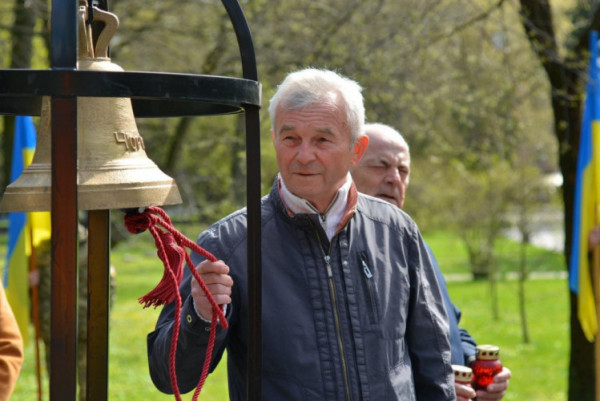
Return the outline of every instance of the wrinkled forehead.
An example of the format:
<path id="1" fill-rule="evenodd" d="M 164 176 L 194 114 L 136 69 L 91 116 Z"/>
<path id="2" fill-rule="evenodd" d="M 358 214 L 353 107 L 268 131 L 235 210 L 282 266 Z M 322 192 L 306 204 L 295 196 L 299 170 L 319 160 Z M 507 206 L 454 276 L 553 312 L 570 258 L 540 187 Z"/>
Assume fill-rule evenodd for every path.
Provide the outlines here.
<path id="1" fill-rule="evenodd" d="M 404 165 L 410 165 L 410 155 L 408 149 L 402 141 L 387 137 L 380 137 L 369 135 L 369 142 L 364 157 L 365 159 L 386 161 L 391 164 Z"/>

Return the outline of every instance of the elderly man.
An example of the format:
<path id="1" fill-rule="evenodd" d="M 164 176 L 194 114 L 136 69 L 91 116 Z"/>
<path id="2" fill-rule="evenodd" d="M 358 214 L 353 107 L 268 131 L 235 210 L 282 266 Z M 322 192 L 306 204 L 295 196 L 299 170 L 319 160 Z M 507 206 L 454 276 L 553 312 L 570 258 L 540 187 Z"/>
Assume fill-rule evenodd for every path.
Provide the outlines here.
<path id="1" fill-rule="evenodd" d="M 379 123 L 365 124 L 365 133 L 369 139 L 368 147 L 360 161 L 351 169 L 352 177 L 359 191 L 386 201 L 400 208 L 404 205 L 406 191 L 409 185 L 410 171 L 410 158 L 409 147 L 405 140 L 399 132 L 390 126 Z M 459 328 L 460 312 L 451 301 L 446 288 L 444 279 L 429 246 L 428 249 L 434 265 L 449 317 L 450 329 L 450 339 L 452 354 L 452 363 L 458 365 L 470 365 L 475 358 L 475 341 L 466 330 Z M 512 373 L 505 367 L 502 372 L 495 377 L 495 383 L 491 385 L 485 390 L 479 390 L 475 392 L 471 387 L 455 382 L 455 389 L 459 400 L 468 400 L 477 396 L 477 401 L 497 401 L 503 398 L 507 388 Z"/>
<path id="2" fill-rule="evenodd" d="M 367 148 L 368 140 L 363 134 L 364 109 L 360 85 L 353 81 L 329 70 L 307 69 L 290 73 L 278 88 L 270 103 L 271 133 L 280 171 L 269 194 L 262 199 L 262 391 L 264 400 L 371 400 L 434 401 L 455 399 L 448 338 L 448 325 L 441 295 L 425 245 L 414 222 L 400 209 L 379 200 L 358 194 L 349 173 Z M 217 303 L 225 306 L 229 329 L 218 328 L 213 369 L 226 348 L 230 399 L 246 400 L 247 316 L 247 289 L 246 212 L 241 210 L 219 221 L 199 236 L 198 244 L 221 260 L 213 263 L 193 254 L 196 267 Z M 181 314 L 184 322 L 179 334 L 176 369 L 179 388 L 189 392 L 199 380 L 208 340 L 212 307 L 197 282 L 187 272 L 180 290 L 184 302 L 182 310 L 174 311 L 174 304 L 166 305 L 148 339 L 150 372 L 155 385 L 163 392 L 172 392 L 169 376 L 169 350 L 175 312 Z"/>

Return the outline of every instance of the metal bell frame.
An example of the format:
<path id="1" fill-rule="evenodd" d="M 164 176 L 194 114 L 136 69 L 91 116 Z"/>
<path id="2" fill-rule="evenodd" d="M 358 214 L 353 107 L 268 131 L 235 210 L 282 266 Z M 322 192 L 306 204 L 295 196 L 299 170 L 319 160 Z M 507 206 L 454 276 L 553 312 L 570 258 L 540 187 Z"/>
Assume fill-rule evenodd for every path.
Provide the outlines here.
<path id="1" fill-rule="evenodd" d="M 258 79 L 254 47 L 247 22 L 237 0 L 222 0 L 236 34 L 241 58 L 242 78 L 159 72 L 117 72 L 77 70 L 77 22 L 78 0 L 52 0 L 51 65 L 50 70 L 14 69 L 0 69 L 0 114 L 19 115 L 39 115 L 42 96 L 52 96 L 51 151 L 52 168 L 51 197 L 52 233 L 51 241 L 52 251 L 51 341 L 49 401 L 75 401 L 77 396 L 76 361 L 76 322 L 78 249 L 77 160 L 77 97 L 129 97 L 136 117 L 166 117 L 244 113 L 246 125 L 248 242 L 249 343 L 247 388 L 249 400 L 261 400 L 261 316 L 260 133 L 259 113 L 261 98 L 261 87 Z M 89 212 L 88 243 L 88 280 L 87 401 L 108 400 L 108 334 L 110 210 L 93 210 Z M 97 7 L 108 11 L 108 0 L 99 0 Z"/>

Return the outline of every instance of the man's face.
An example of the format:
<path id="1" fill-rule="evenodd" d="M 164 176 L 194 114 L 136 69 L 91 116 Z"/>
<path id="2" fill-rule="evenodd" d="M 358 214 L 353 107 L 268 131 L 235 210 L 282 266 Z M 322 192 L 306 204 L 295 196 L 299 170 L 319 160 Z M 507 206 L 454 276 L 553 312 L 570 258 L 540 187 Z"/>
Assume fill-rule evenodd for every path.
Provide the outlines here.
<path id="1" fill-rule="evenodd" d="M 363 157 L 352 170 L 352 176 L 358 190 L 364 193 L 384 200 L 402 208 L 405 200 L 405 194 L 409 184 L 410 166 L 410 156 L 406 148 L 396 135 L 376 131 L 368 133 L 369 139 L 368 147 Z"/>
<path id="2" fill-rule="evenodd" d="M 356 145 L 350 146 L 350 132 L 344 113 L 334 100 L 294 110 L 277 110 L 274 129 L 271 133 L 277 156 L 280 173 L 287 188 L 294 194 L 309 201 L 322 213 L 326 210 L 338 189 L 343 185 L 350 167 L 355 165 L 362 155 L 369 140 L 365 137 L 360 138 Z"/>

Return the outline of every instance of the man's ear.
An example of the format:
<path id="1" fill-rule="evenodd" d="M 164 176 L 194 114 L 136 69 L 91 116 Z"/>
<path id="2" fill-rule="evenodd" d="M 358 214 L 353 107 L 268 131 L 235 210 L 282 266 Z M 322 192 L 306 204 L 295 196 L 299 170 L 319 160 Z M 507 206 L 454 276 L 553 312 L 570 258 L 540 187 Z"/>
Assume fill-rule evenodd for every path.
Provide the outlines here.
<path id="1" fill-rule="evenodd" d="M 270 132 L 272 139 L 273 144 L 275 144 L 275 135 L 273 130 L 271 128 Z"/>
<path id="2" fill-rule="evenodd" d="M 364 136 L 359 137 L 357 141 L 354 146 L 354 150 L 353 165 L 356 165 L 359 161 L 365 152 L 368 145 L 369 139 L 366 135 L 362 135 Z"/>

